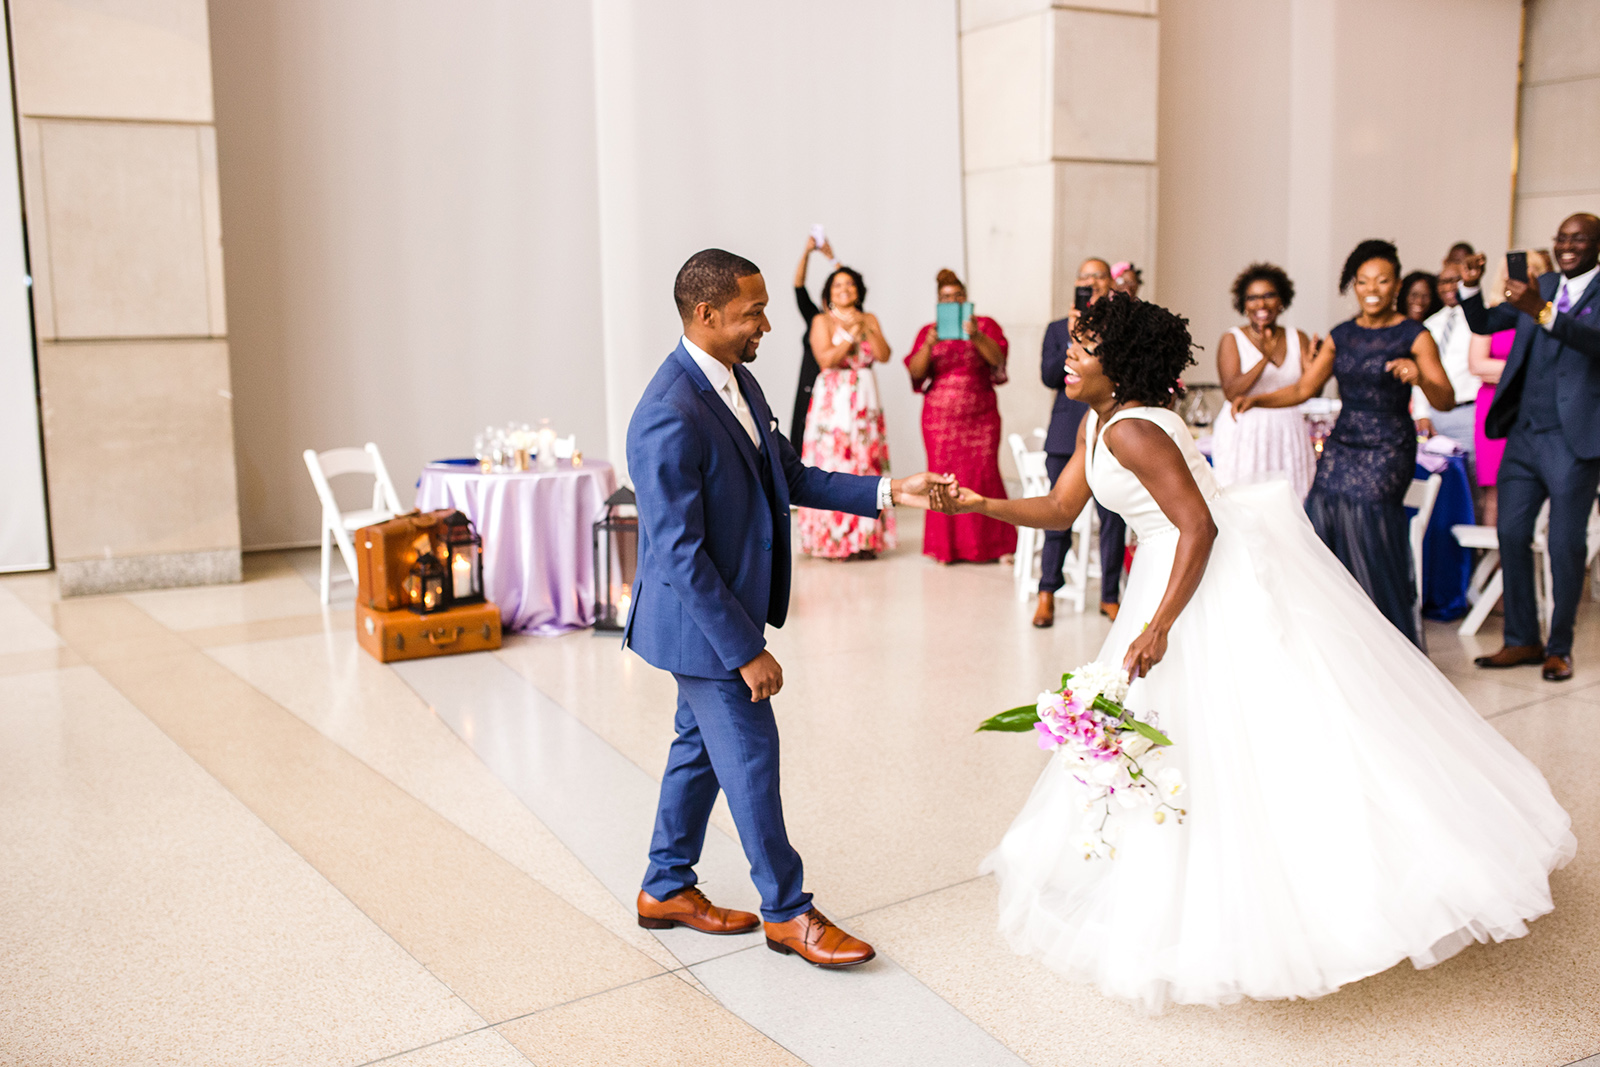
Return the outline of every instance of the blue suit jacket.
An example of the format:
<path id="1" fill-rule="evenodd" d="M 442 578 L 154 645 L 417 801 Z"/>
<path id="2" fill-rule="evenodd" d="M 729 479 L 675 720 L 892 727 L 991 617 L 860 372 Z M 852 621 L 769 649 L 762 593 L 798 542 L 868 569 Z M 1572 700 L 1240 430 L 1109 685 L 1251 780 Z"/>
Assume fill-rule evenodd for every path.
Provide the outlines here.
<path id="1" fill-rule="evenodd" d="M 695 677 L 730 678 L 765 647 L 764 624 L 782 625 L 786 617 L 791 579 L 790 504 L 876 516 L 878 477 L 825 472 L 804 465 L 776 428 L 770 410 L 752 375 L 740 365 L 733 370 L 765 445 L 760 452 L 680 342 L 645 389 L 628 427 L 626 452 L 639 512 L 639 559 L 624 642 L 655 667 Z M 762 482 L 763 464 L 772 489 L 770 497 Z"/>
<path id="2" fill-rule="evenodd" d="M 1078 426 L 1088 409 L 1087 405 L 1066 397 L 1063 390 L 1065 377 L 1065 356 L 1071 344 L 1071 338 L 1068 319 L 1064 318 L 1049 324 L 1045 332 L 1042 347 L 1041 379 L 1046 387 L 1054 390 L 1056 395 L 1044 448 L 1045 452 L 1060 455 L 1070 455 L 1075 451 Z"/>
<path id="3" fill-rule="evenodd" d="M 1489 438 L 1505 438 L 1516 424 L 1530 353 L 1535 342 L 1560 345 L 1556 366 L 1558 381 L 1558 411 L 1564 437 L 1573 454 L 1581 459 L 1600 458 L 1600 278 L 1592 279 L 1575 306 L 1558 316 L 1549 331 L 1539 326 L 1536 319 L 1505 303 L 1485 309 L 1481 292 L 1461 302 L 1471 331 L 1481 335 L 1515 327 L 1516 335 L 1491 406 L 1485 418 L 1485 433 Z M 1539 277 L 1539 291 L 1546 301 L 1554 299 L 1562 277 L 1557 271 Z"/>

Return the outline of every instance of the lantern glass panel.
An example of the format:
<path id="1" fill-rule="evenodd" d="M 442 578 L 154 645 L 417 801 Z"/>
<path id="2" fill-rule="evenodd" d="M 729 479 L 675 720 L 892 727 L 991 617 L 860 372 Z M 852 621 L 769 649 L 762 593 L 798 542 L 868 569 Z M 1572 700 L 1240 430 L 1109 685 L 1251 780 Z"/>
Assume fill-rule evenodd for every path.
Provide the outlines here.
<path id="1" fill-rule="evenodd" d="M 476 602 L 482 599 L 482 538 L 475 531 L 471 522 L 461 511 L 454 511 L 443 522 L 443 543 L 446 549 L 443 561 L 446 565 L 450 600 L 454 603 Z"/>
<path id="2" fill-rule="evenodd" d="M 413 567 L 408 578 L 408 591 L 412 597 L 411 610 L 419 614 L 430 614 L 448 606 L 445 569 L 433 553 L 422 553 Z"/>

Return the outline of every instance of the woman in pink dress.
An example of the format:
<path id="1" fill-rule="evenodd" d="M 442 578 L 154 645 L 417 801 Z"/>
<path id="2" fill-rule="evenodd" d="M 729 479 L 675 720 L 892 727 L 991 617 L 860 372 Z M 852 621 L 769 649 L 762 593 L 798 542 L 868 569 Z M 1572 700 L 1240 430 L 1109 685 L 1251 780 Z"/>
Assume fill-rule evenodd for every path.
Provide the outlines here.
<path id="1" fill-rule="evenodd" d="M 802 442 L 802 460 L 825 471 L 881 476 L 890 473 L 886 428 L 872 364 L 888 360 L 891 352 L 875 316 L 861 310 L 867 292 L 861 274 L 843 265 L 834 270 L 823 286 L 824 308 L 812 319 L 809 344 L 821 370 L 814 384 Z M 896 545 L 893 510 L 872 518 L 800 507 L 798 514 L 800 548 L 809 556 L 832 559 L 870 559 Z"/>
<path id="2" fill-rule="evenodd" d="M 1497 521 L 1497 473 L 1505 447 L 1505 439 L 1488 439 L 1485 434 L 1485 421 L 1515 336 L 1515 329 L 1510 329 L 1487 336 L 1473 335 L 1468 352 L 1468 371 L 1482 381 L 1477 397 L 1474 439 L 1477 484 L 1484 490 L 1483 511 L 1479 518 L 1480 524 L 1493 527 Z M 1528 271 L 1530 280 L 1534 280 L 1554 267 L 1543 251 L 1533 250 L 1528 253 Z M 1485 303 L 1491 305 L 1503 299 L 1507 267 L 1502 259 L 1494 285 L 1483 288 Z"/>
<path id="3" fill-rule="evenodd" d="M 1005 383 L 1008 343 L 998 323 L 989 317 L 975 316 L 966 323 L 966 339 L 939 340 L 934 322 L 923 326 L 906 361 L 914 389 L 924 395 L 922 425 L 929 470 L 953 474 L 961 484 L 986 497 L 1005 498 L 1005 490 L 998 463 L 1001 423 L 994 387 Z M 941 562 L 991 562 L 1016 551 L 1016 530 L 1006 523 L 978 514 L 947 515 L 931 511 L 926 516 L 923 552 Z M 966 303 L 966 290 L 959 277 L 946 268 L 937 275 L 939 303 Z"/>

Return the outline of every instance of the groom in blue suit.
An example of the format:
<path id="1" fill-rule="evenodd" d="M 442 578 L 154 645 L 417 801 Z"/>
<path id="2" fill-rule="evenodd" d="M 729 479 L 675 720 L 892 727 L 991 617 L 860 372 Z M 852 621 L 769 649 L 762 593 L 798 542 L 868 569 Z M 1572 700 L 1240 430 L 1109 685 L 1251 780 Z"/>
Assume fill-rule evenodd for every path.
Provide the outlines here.
<path id="1" fill-rule="evenodd" d="M 719 788 L 726 796 L 760 896 L 768 947 L 824 967 L 852 966 L 873 958 L 873 949 L 823 918 L 804 889 L 802 861 L 787 838 L 779 790 L 779 737 L 770 698 L 783 687 L 782 669 L 766 647 L 764 625 L 781 626 L 786 618 L 791 577 L 789 510 L 792 504 L 871 517 L 899 502 L 926 508 L 927 485 L 951 480 L 924 474 L 902 480 L 826 472 L 804 465 L 781 435 L 758 385 L 742 364 L 754 361 L 762 335 L 769 331 L 766 287 L 754 263 L 718 248 L 691 256 L 677 275 L 673 293 L 685 334 L 645 389 L 628 428 L 627 457 L 639 511 L 639 561 L 624 642 L 653 666 L 672 672 L 678 684 L 676 731 L 663 780 L 646 876 L 638 898 L 638 922 L 647 929 L 682 925 L 716 935 L 749 932 L 763 921 L 752 914 L 716 907 L 696 887 L 695 867 Z"/>

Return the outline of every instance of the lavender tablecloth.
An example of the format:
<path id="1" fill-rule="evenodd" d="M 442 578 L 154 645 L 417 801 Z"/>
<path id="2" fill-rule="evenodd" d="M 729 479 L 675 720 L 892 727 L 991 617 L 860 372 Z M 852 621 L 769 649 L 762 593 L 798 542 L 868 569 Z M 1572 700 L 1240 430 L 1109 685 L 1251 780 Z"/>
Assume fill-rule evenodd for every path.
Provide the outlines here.
<path id="1" fill-rule="evenodd" d="M 555 470 L 518 473 L 485 473 L 461 466 L 433 465 L 423 468 L 414 505 L 422 511 L 456 507 L 472 520 L 483 539 L 484 593 L 499 608 L 504 629 L 550 636 L 589 626 L 594 623 L 592 525 L 604 513 L 604 500 L 616 489 L 616 476 L 611 464 L 588 459 L 580 469 L 563 460 Z"/>

